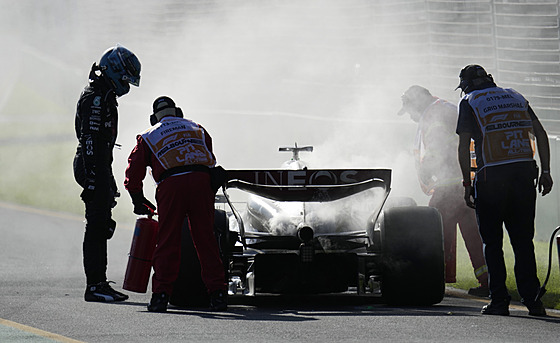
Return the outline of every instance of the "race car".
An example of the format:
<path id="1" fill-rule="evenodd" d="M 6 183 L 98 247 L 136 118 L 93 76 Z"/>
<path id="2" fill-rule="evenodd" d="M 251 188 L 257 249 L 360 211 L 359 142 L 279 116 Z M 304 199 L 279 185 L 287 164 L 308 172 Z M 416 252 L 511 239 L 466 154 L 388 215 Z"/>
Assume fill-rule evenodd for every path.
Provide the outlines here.
<path id="1" fill-rule="evenodd" d="M 278 150 L 292 152 L 292 159 L 284 164 L 281 169 L 253 170 L 228 170 L 223 195 L 217 197 L 219 204 L 227 203 L 228 207 L 216 210 L 215 231 L 220 247 L 228 282 L 230 296 L 255 296 L 261 294 L 299 294 L 354 293 L 363 296 L 379 296 L 385 303 L 400 305 L 430 305 L 438 303 L 443 299 L 445 286 L 442 223 L 440 213 L 434 208 L 416 205 L 411 198 L 390 199 L 391 169 L 308 169 L 307 164 L 299 159 L 299 152 L 314 150 L 310 146 L 298 147 L 296 143 L 294 147 L 282 147 Z M 193 300 L 206 301 L 204 287 L 200 279 L 200 269 L 188 231 L 184 228 L 183 235 L 181 271 L 170 300 L 171 304 L 183 306 L 193 305 Z M 247 194 L 242 210 L 229 194 L 234 190 Z"/>

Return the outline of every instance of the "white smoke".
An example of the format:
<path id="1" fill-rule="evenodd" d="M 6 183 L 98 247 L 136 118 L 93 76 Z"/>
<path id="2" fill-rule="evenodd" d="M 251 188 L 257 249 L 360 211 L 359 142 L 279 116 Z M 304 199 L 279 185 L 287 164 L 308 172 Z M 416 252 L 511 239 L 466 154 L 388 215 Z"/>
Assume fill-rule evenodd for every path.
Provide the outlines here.
<path id="1" fill-rule="evenodd" d="M 376 11 L 377 5 L 365 0 L 228 2 L 214 1 L 180 1 L 168 0 L 72 2 L 56 0 L 46 2 L 1 0 L 0 28 L 3 45 L 8 46 L 2 64 L 4 79 L 0 86 L 0 121 L 9 125 L 15 120 L 28 120 L 60 123 L 59 134 L 68 139 L 63 161 L 67 184 L 75 186 L 70 173 L 72 153 L 76 143 L 73 137 L 73 116 L 80 91 L 86 83 L 90 65 L 99 59 L 106 48 L 119 42 L 136 53 L 143 65 L 141 84 L 119 100 L 119 139 L 122 149 L 115 151 L 114 172 L 121 189 L 128 155 L 135 143 L 135 135 L 148 127 L 152 101 L 160 95 L 170 95 L 189 117 L 207 128 L 214 140 L 214 150 L 220 164 L 229 169 L 277 168 L 285 158 L 277 152 L 278 146 L 296 143 L 315 146 L 315 151 L 308 158 L 311 168 L 393 168 L 393 194 L 419 194 L 412 158 L 408 153 L 415 131 L 414 124 L 395 115 L 400 106 L 400 94 L 411 84 L 423 81 L 408 58 L 416 54 L 419 45 L 406 42 L 406 27 L 398 25 L 399 17 L 382 17 Z M 131 206 L 126 193 L 119 203 L 118 212 L 131 213 Z M 79 208 L 78 188 L 69 188 L 66 198 L 75 198 Z M 148 179 L 145 183 L 147 196 L 153 200 L 153 182 Z"/>

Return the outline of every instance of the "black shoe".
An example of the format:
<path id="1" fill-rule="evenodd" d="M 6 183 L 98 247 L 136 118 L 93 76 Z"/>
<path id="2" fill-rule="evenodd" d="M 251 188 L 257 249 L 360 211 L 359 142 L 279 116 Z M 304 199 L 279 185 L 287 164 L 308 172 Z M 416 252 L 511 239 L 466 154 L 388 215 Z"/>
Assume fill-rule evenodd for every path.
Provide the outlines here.
<path id="1" fill-rule="evenodd" d="M 153 293 L 152 296 L 150 303 L 147 308 L 149 312 L 166 312 L 169 299 L 169 296 L 165 293 Z"/>
<path id="2" fill-rule="evenodd" d="M 507 299 L 503 299 L 505 300 L 492 300 L 489 304 L 484 306 L 482 309 L 481 313 L 487 315 L 493 315 L 508 316 L 509 314 L 509 305 L 510 301 Z"/>
<path id="3" fill-rule="evenodd" d="M 227 295 L 225 290 L 217 290 L 219 291 L 215 291 L 210 294 L 210 310 L 213 311 L 223 311 L 227 310 Z"/>
<path id="4" fill-rule="evenodd" d="M 113 289 L 110 285 L 110 283 L 115 283 L 111 281 L 105 281 L 97 284 L 92 284 L 87 286 L 84 297 L 85 301 L 92 302 L 114 302 L 123 301 L 128 299 L 128 295 L 124 294 Z"/>
<path id="5" fill-rule="evenodd" d="M 473 296 L 480 297 L 489 297 L 489 290 L 488 286 L 485 286 L 481 285 L 478 287 L 471 288 L 468 290 L 468 294 Z"/>
<path id="6" fill-rule="evenodd" d="M 533 304 L 527 305 L 526 305 L 529 311 L 529 315 L 534 316 L 547 316 L 547 314 L 543 304 L 540 299 L 538 301 L 531 303 Z"/>

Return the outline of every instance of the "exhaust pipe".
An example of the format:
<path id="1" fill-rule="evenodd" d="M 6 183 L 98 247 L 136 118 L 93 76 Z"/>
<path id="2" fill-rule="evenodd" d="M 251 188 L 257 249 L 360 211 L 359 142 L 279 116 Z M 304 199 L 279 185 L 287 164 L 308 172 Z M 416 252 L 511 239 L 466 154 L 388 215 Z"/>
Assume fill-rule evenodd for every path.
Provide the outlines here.
<path id="1" fill-rule="evenodd" d="M 314 234 L 313 229 L 309 226 L 302 223 L 298 225 L 297 236 L 302 243 L 300 245 L 299 252 L 301 262 L 307 264 L 313 262 L 315 253 L 313 243 Z"/>

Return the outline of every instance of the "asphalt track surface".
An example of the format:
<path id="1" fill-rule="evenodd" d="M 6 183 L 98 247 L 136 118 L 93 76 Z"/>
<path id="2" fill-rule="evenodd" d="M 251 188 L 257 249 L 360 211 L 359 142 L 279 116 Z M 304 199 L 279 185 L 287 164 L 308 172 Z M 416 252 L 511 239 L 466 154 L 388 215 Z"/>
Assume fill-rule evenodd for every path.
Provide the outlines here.
<path id="1" fill-rule="evenodd" d="M 0 342 L 361 342 L 370 341 L 393 342 L 560 342 L 560 312 L 548 310 L 550 316 L 543 318 L 529 317 L 525 308 L 517 304 L 511 305 L 511 316 L 505 317 L 480 315 L 480 308 L 488 301 L 467 296 L 465 292 L 448 288 L 443 303 L 428 307 L 388 307 L 376 299 L 366 299 L 351 295 L 333 296 L 232 298 L 228 312 L 215 313 L 203 308 L 171 308 L 164 314 L 146 312 L 146 306 L 151 294 L 128 293 L 131 299 L 122 303 L 88 303 L 83 300 L 85 278 L 83 274 L 81 248 L 83 232 L 83 217 L 8 204 L 0 202 Z M 115 235 L 109 242 L 109 278 L 116 282 L 115 287 L 120 290 L 126 267 L 132 234 L 132 225 L 119 225 Z"/>

